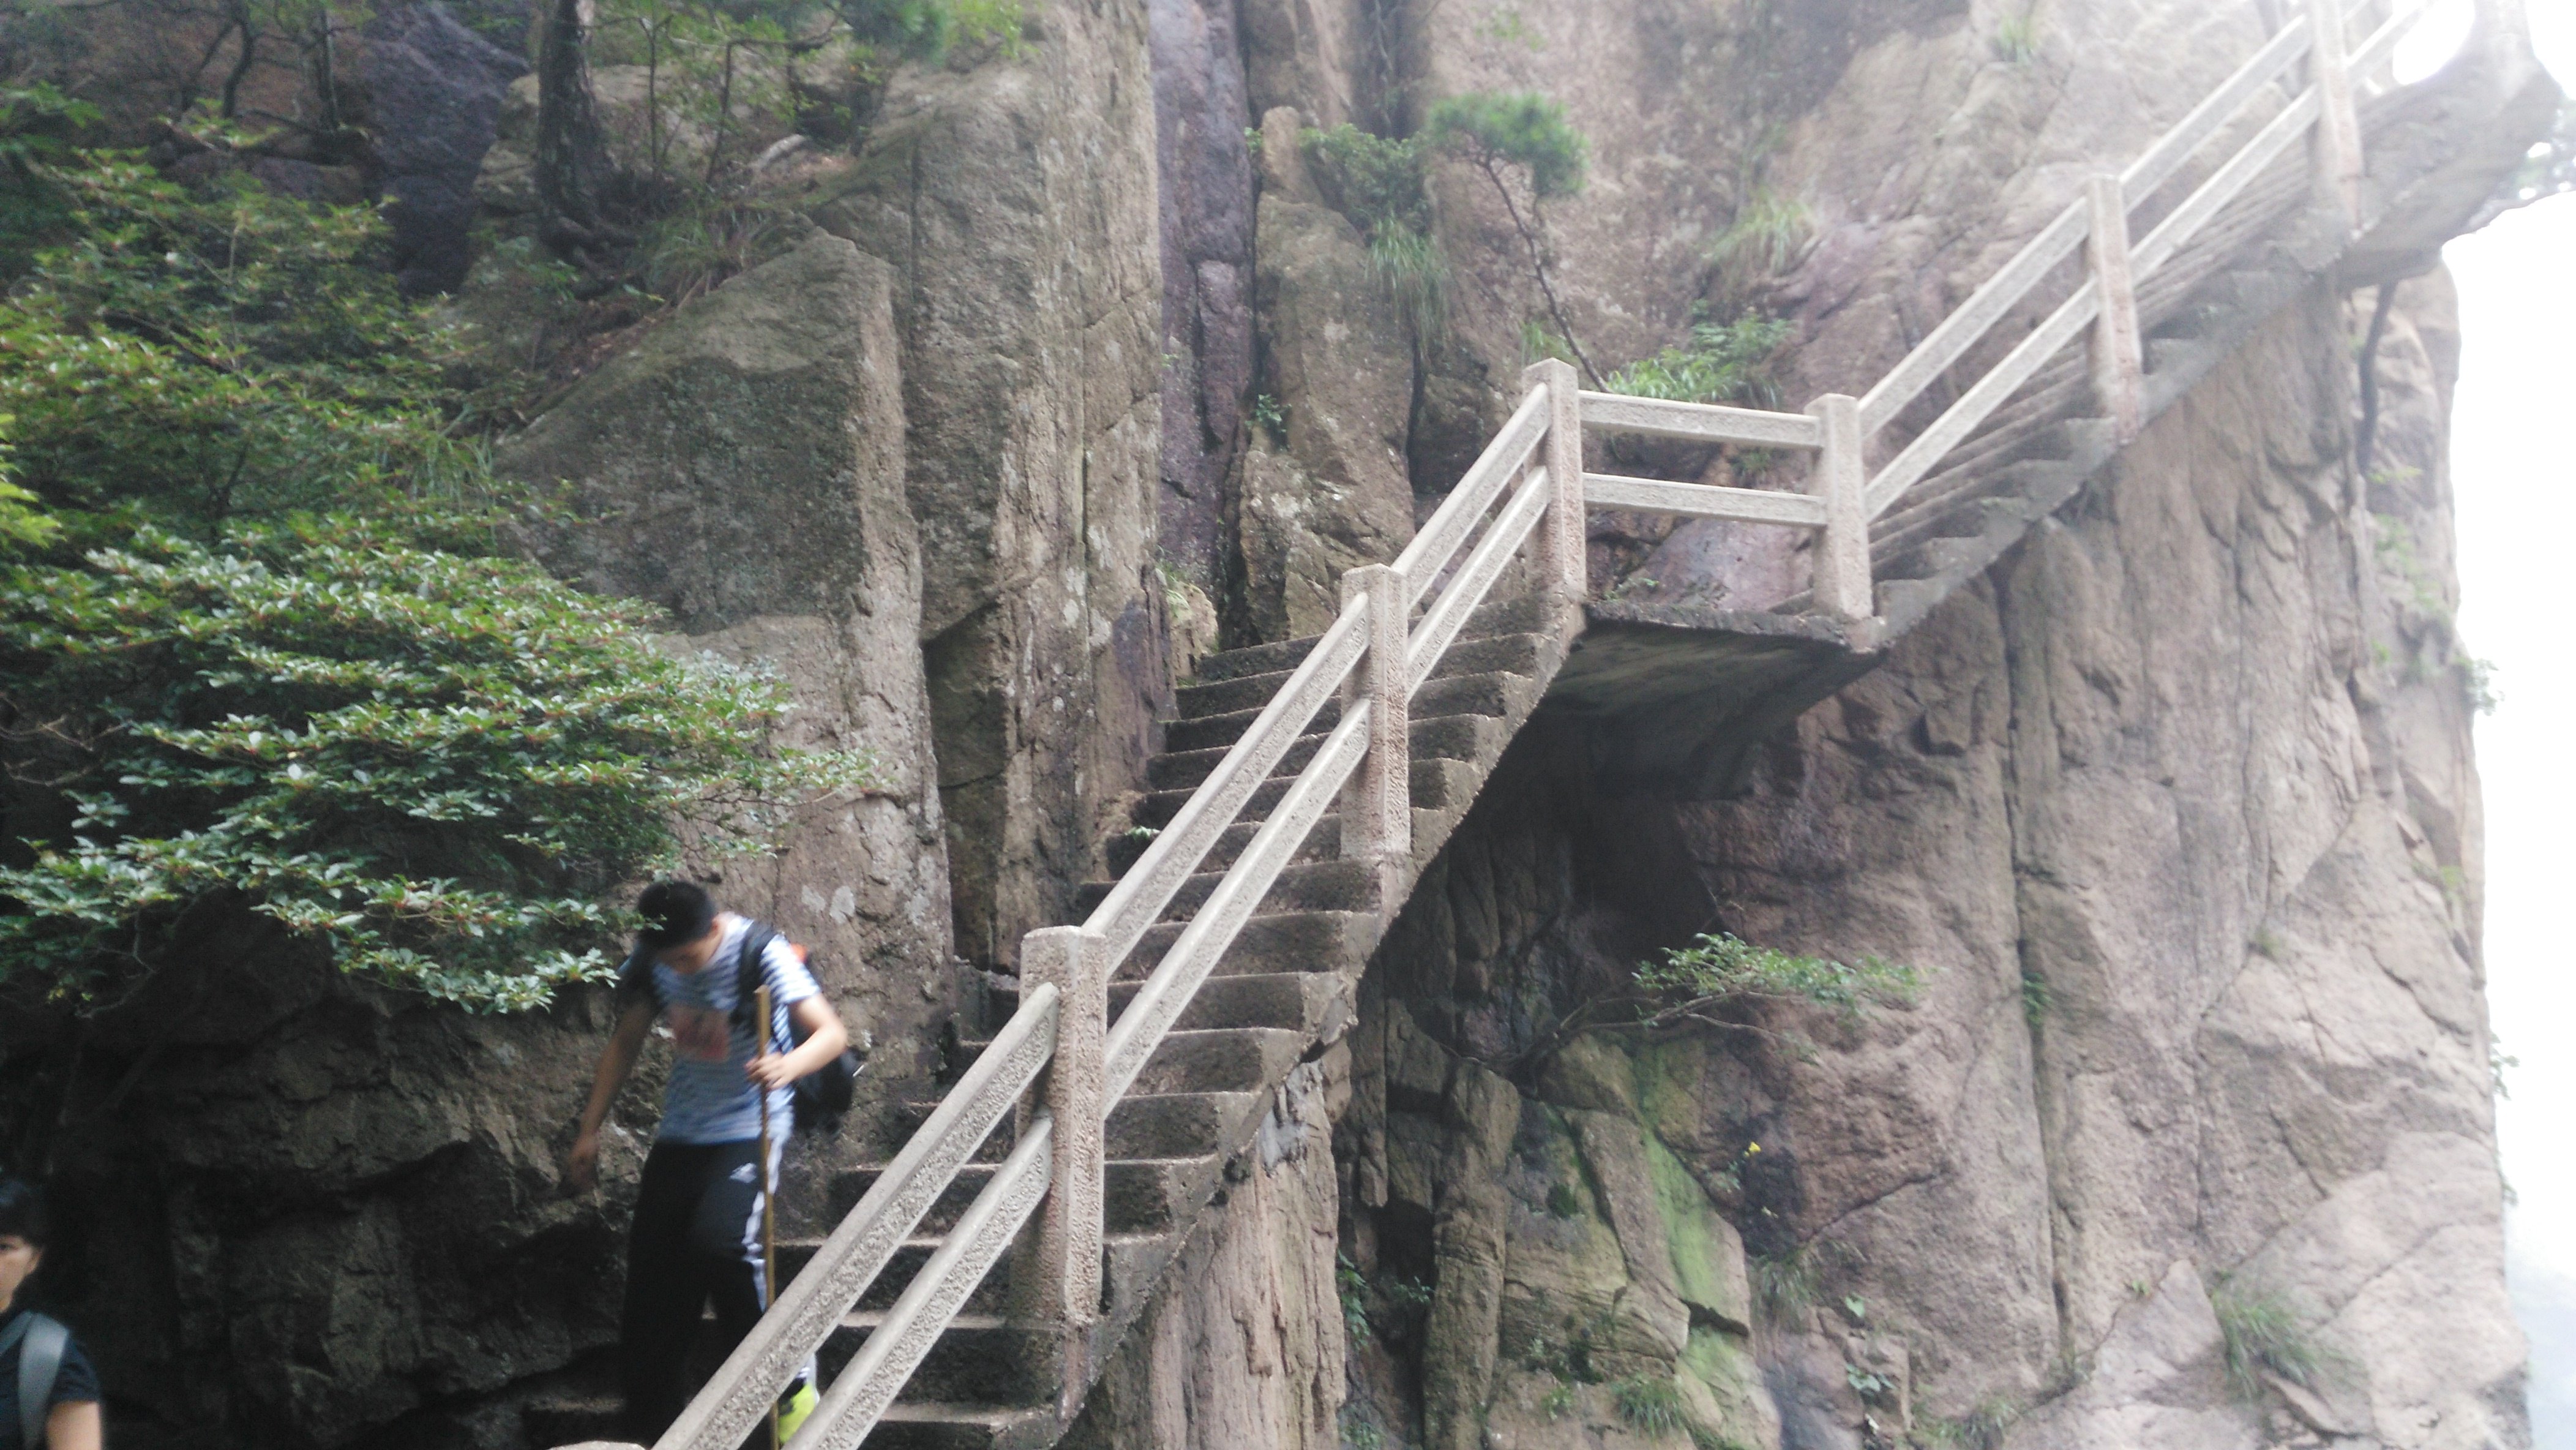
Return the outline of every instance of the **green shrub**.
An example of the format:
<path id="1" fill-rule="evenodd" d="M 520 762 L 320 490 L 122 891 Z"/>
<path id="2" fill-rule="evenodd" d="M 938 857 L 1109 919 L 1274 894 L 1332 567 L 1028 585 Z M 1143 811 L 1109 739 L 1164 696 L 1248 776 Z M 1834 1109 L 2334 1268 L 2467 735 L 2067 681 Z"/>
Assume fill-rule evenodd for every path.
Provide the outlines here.
<path id="1" fill-rule="evenodd" d="M 1639 966 L 1633 977 L 1639 987 L 1652 996 L 1688 998 L 1689 1004 L 1735 1000 L 1791 1000 L 1832 1007 L 1850 1015 L 1869 1005 L 1910 1002 L 1920 989 L 1920 975 L 1912 968 L 1867 955 L 1854 964 L 1754 946 L 1728 933 L 1700 936 L 1692 946 L 1668 950 L 1661 961 Z"/>
<path id="2" fill-rule="evenodd" d="M 1382 138 L 1346 123 L 1327 130 L 1308 129 L 1300 133 L 1300 146 L 1328 202 L 1361 232 L 1370 253 L 1372 269 L 1418 339 L 1435 335 L 1446 318 L 1447 265 L 1430 233 L 1431 215 L 1424 179 L 1424 147 L 1419 139 Z"/>
<path id="3" fill-rule="evenodd" d="M 132 156 L 66 152 L 34 171 L 62 218 L 0 306 L 0 404 L 18 496 L 15 556 L 0 566 L 0 761 L 19 784 L 9 823 L 23 849 L 0 864 L 0 986 L 80 1012 L 114 1001 L 151 972 L 190 966 L 214 926 L 247 916 L 344 968 L 480 1010 L 539 1006 L 563 983 L 605 974 L 598 946 L 624 926 L 605 894 L 697 850 L 757 849 L 788 806 L 868 779 L 864 756 L 770 750 L 767 732 L 786 702 L 776 682 L 662 654 L 653 609 L 581 594 L 497 549 L 495 525 L 517 497 L 487 474 L 480 451 L 445 434 L 463 399 L 447 380 L 445 341 L 377 268 L 383 228 L 370 212 L 305 206 L 236 177 L 193 192 L 164 182 Z"/>
<path id="4" fill-rule="evenodd" d="M 1423 134 L 1435 146 L 1456 151 L 1480 165 L 1512 164 L 1526 169 L 1533 193 L 1541 199 L 1570 196 L 1583 190 L 1588 162 L 1588 142 L 1567 123 L 1562 105 L 1535 93 L 1470 92 L 1436 102 L 1427 116 Z"/>
<path id="5" fill-rule="evenodd" d="M 1688 346 L 1671 348 L 1622 368 L 1604 381 L 1603 391 L 1693 403 L 1744 403 L 1775 407 L 1780 395 L 1775 369 L 1778 352 L 1793 330 L 1790 324 L 1748 312 L 1731 324 L 1695 323 Z"/>
<path id="6" fill-rule="evenodd" d="M 770 805 L 864 780 L 855 758 L 767 755 L 766 729 L 787 704 L 775 682 L 658 653 L 650 612 L 580 594 L 523 563 L 415 548 L 357 521 L 337 517 L 285 526 L 241 525 L 206 545 L 146 526 L 123 548 L 94 550 L 78 567 L 18 566 L 0 577 L 0 674 L 16 717 L 45 727 L 12 765 L 40 767 L 76 813 L 27 865 L 0 869 L 0 890 L 20 908 L 0 921 L 0 982 L 31 981 L 54 1000 L 86 1004 L 186 956 L 207 910 L 237 904 L 326 949 L 341 966 L 483 1010 L 540 1006 L 562 983 L 601 976 L 610 965 L 595 948 L 620 922 L 599 900 L 617 885 L 676 864 L 685 832 L 723 835 L 757 825 Z"/>
<path id="7" fill-rule="evenodd" d="M 1798 1245 L 1776 1254 L 1748 1255 L 1747 1268 L 1755 1301 L 1771 1324 L 1788 1324 L 1819 1300 L 1822 1289 L 1824 1251 L 1813 1245 Z"/>

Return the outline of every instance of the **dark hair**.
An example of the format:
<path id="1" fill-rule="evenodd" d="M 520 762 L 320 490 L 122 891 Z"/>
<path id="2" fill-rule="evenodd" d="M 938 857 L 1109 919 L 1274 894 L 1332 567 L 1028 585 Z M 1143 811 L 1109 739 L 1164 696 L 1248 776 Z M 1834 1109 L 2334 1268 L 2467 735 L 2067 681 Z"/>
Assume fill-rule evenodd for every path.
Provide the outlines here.
<path id="1" fill-rule="evenodd" d="M 36 1248 L 43 1248 L 48 1242 L 48 1218 L 42 1191 L 32 1182 L 12 1175 L 0 1174 L 0 1236 L 17 1236 Z"/>
<path id="2" fill-rule="evenodd" d="M 688 881 L 666 880 L 653 883 L 640 894 L 636 910 L 646 920 L 638 939 L 645 948 L 658 951 L 693 942 L 705 936 L 715 923 L 716 905 L 704 889 Z"/>

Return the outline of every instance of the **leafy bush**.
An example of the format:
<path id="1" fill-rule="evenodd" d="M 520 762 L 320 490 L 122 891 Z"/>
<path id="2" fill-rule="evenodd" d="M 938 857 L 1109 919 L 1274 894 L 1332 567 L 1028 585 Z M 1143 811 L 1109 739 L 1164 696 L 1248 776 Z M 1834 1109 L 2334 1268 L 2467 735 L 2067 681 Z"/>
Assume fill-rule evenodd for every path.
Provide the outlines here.
<path id="1" fill-rule="evenodd" d="M 1562 105 L 1535 93 L 1472 92 L 1437 101 L 1428 114 L 1423 132 L 1433 145 L 1459 152 L 1478 165 L 1515 164 L 1527 170 L 1533 193 L 1541 199 L 1569 196 L 1582 191 L 1588 162 L 1588 142 L 1567 123 Z"/>
<path id="2" fill-rule="evenodd" d="M 79 567 L 18 566 L 0 577 L 0 672 L 20 735 L 14 767 L 35 770 L 75 808 L 67 833 L 0 877 L 22 912 L 0 919 L 0 981 L 31 974 L 55 998 L 89 1002 L 183 955 L 205 908 L 237 903 L 328 949 L 342 966 L 477 1008 L 525 1008 L 609 965 L 594 947 L 618 925 L 598 901 L 619 884 L 675 863 L 686 830 L 724 834 L 756 822 L 769 804 L 862 781 L 863 763 L 850 757 L 768 756 L 766 730 L 787 703 L 780 685 L 734 671 L 668 659 L 653 647 L 649 611 L 582 595 L 523 563 L 417 548 L 338 516 L 289 526 L 237 526 L 211 546 L 146 526 L 126 548 L 94 550 Z"/>
<path id="3" fill-rule="evenodd" d="M 1640 966 L 1633 975 L 1638 986 L 1651 996 L 1684 998 L 1683 1006 L 1737 1000 L 1787 1000 L 1829 1006 L 1851 1015 L 1870 1005 L 1910 1002 L 1920 989 L 1920 975 L 1912 968 L 1867 955 L 1854 964 L 1755 946 L 1728 933 L 1700 936 L 1692 946 L 1668 950 L 1661 961 Z"/>
<path id="4" fill-rule="evenodd" d="M 756 847 L 781 807 L 867 779 L 864 757 L 767 749 L 784 694 L 774 682 L 661 654 L 650 608 L 586 596 L 497 551 L 494 526 L 512 496 L 446 428 L 461 400 L 443 371 L 443 340 L 373 266 L 383 234 L 368 212 L 308 207 L 236 179 L 191 193 L 126 156 L 74 152 L 35 164 L 64 221 L 0 305 L 0 407 L 19 496 L 14 555 L 0 571 L 0 761 L 14 782 L 8 832 L 24 849 L 0 861 L 0 986 L 81 1011 L 108 1004 L 150 972 L 185 965 L 214 924 L 248 914 L 354 970 L 480 1010 L 538 1006 L 561 984 L 607 970 L 595 946 L 621 925 L 604 894 L 676 862 L 682 847 Z"/>
<path id="5" fill-rule="evenodd" d="M 1732 324 L 1694 323 L 1687 346 L 1670 348 L 1622 368 L 1604 381 L 1604 391 L 1693 403 L 1747 403 L 1775 407 L 1780 395 L 1774 366 L 1780 349 L 1793 330 L 1792 325 L 1748 312 Z"/>
<path id="6" fill-rule="evenodd" d="M 1308 129 L 1300 133 L 1300 145 L 1328 201 L 1360 230 L 1367 243 L 1374 271 L 1417 338 L 1435 335 L 1445 319 L 1448 266 L 1430 235 L 1431 214 L 1424 182 L 1424 147 L 1418 138 L 1382 138 L 1346 123 L 1327 130 Z"/>
<path id="7" fill-rule="evenodd" d="M 478 488 L 474 453 L 444 435 L 443 340 L 378 267 L 383 225 L 368 209 L 314 207 L 271 193 L 239 174 L 192 195 L 130 156 L 86 152 L 77 164 L 47 169 L 47 189 L 63 211 L 65 236 L 34 255 L 30 273 L 0 306 L 0 412 L 10 415 L 14 477 L 56 511 L 111 529 L 142 516 L 203 538 L 236 517 L 412 498 L 461 499 Z"/>

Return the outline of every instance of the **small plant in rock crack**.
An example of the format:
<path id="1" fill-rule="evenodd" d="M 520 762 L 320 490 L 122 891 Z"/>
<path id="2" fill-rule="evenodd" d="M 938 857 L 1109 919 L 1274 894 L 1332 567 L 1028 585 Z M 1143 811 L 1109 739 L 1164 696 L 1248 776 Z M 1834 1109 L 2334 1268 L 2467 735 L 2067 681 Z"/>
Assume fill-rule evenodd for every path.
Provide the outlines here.
<path id="1" fill-rule="evenodd" d="M 1139 825 L 1131 828 L 1122 834 L 1124 839 L 1132 842 L 1147 843 L 1157 839 L 1161 833 L 1159 828 Z"/>
<path id="2" fill-rule="evenodd" d="M 1358 1406 L 1346 1405 L 1341 1414 L 1342 1442 L 1356 1450 L 1382 1450 L 1386 1442 L 1386 1435 L 1382 1428 Z"/>
<path id="3" fill-rule="evenodd" d="M 2346 1362 L 2341 1354 L 2320 1344 L 2296 1310 L 2281 1295 L 2222 1280 L 2211 1301 L 2222 1332 L 2230 1390 L 2247 1403 L 2259 1402 L 2266 1373 L 2304 1387 L 2313 1387 L 2340 1371 Z"/>
<path id="4" fill-rule="evenodd" d="M 1574 1400 L 1573 1386 L 1560 1382 L 1541 1396 L 1538 1408 L 1551 1419 L 1563 1419 L 1573 1412 Z"/>
<path id="5" fill-rule="evenodd" d="M 1613 1387 L 1613 1395 L 1621 1420 L 1632 1428 L 1648 1434 L 1664 1434 L 1684 1430 L 1687 1420 L 1678 1386 L 1672 1380 L 1640 1374 L 1618 1381 Z"/>
<path id="6" fill-rule="evenodd" d="M 1265 393 L 1254 395 L 1251 406 L 1252 420 L 1276 441 L 1285 441 L 1288 427 L 1288 412 L 1286 407 L 1276 396 Z"/>
<path id="7" fill-rule="evenodd" d="M 1866 1369 L 1856 1364 L 1847 1363 L 1845 1369 L 1846 1384 L 1865 1399 L 1878 1400 L 1890 1394 L 1895 1389 L 1895 1382 L 1888 1377 Z"/>
<path id="8" fill-rule="evenodd" d="M 1827 1262 L 1847 1263 L 1857 1257 L 1846 1245 L 1829 1238 L 1796 1246 L 1778 1253 L 1748 1255 L 1747 1266 L 1755 1301 L 1768 1323 L 1789 1324 L 1821 1301 Z"/>
<path id="9" fill-rule="evenodd" d="M 2028 14 L 2018 17 L 2008 18 L 1999 25 L 1992 40 L 1992 48 L 1997 60 L 2016 66 L 2028 64 L 2037 55 L 2036 21 Z"/>
<path id="10" fill-rule="evenodd" d="M 2021 977 L 2021 1000 L 2026 1023 L 2034 1031 L 2040 1028 L 2056 1006 L 2056 997 L 2053 989 L 2045 978 L 2026 970 Z"/>
<path id="11" fill-rule="evenodd" d="M 1963 1415 L 1949 1419 L 1930 1419 L 1923 1421 L 1920 1436 L 1922 1441 L 1941 1450 L 1999 1450 L 2009 1429 L 2025 1413 L 2019 1402 L 2005 1396 L 1991 1396 Z"/>
<path id="12" fill-rule="evenodd" d="M 1372 1332 L 1364 1301 L 1368 1280 L 1347 1256 L 1337 1259 L 1336 1287 L 1344 1319 L 1347 1343 L 1355 1348 L 1371 1342 Z"/>

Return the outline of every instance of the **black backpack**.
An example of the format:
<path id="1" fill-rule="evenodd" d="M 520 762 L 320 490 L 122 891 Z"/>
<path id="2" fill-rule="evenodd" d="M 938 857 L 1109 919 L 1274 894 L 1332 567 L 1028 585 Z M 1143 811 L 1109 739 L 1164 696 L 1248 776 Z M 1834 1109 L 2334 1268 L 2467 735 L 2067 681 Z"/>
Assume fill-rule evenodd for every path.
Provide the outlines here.
<path id="1" fill-rule="evenodd" d="M 24 1314 L 6 1334 L 0 1334 L 0 1355 L 5 1355 L 13 1346 L 18 1348 L 17 1391 L 22 1445 L 29 1450 L 42 1450 L 47 1441 L 46 1424 L 51 1407 L 49 1402 L 69 1343 L 69 1330 L 57 1321 L 31 1311 Z"/>
<path id="2" fill-rule="evenodd" d="M 846 1048 L 837 1058 L 792 1083 L 791 1131 L 835 1134 L 854 1101 L 855 1080 L 863 1064 L 855 1050 Z M 773 1051 L 790 1051 L 803 1041 L 791 1014 L 789 1025 L 790 1040 L 783 1045 L 764 1025 L 755 1022 L 758 989 L 763 985 L 762 957 L 768 945 L 781 935 L 765 923 L 754 920 L 748 925 L 737 960 L 737 998 L 732 1021 L 766 1040 Z M 650 953 L 640 948 L 630 958 L 620 975 L 656 997 Z M 787 944 L 802 959 L 811 961 L 804 947 L 791 942 Z"/>

